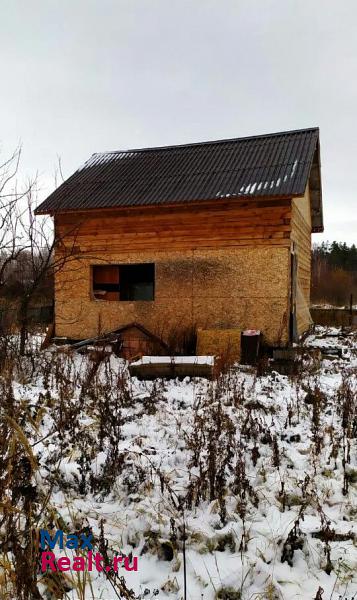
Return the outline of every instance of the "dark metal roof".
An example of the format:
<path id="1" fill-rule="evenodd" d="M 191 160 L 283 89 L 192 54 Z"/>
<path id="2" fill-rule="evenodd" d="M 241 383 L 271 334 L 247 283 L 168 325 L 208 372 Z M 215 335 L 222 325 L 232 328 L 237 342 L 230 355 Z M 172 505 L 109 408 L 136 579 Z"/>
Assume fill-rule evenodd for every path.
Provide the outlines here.
<path id="1" fill-rule="evenodd" d="M 287 197 L 304 195 L 313 162 L 319 162 L 318 153 L 319 128 L 300 130 L 264 135 L 183 145 L 98 153 L 94 154 L 88 161 L 61 185 L 35 211 L 40 214 L 103 208 L 170 204 L 215 199 L 245 197 Z"/>

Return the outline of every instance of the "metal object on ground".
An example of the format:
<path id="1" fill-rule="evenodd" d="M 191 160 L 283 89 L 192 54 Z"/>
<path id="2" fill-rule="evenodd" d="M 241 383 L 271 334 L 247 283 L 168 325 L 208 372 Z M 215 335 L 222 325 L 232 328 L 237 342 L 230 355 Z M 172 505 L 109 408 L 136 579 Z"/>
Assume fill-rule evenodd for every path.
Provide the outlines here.
<path id="1" fill-rule="evenodd" d="M 256 364 L 258 360 L 260 353 L 261 349 L 262 335 L 260 330 L 246 330 L 241 333 L 241 364 L 252 365 Z"/>
<path id="2" fill-rule="evenodd" d="M 281 348 L 273 349 L 273 359 L 276 360 L 295 360 L 299 353 L 301 353 L 301 348 L 297 347 L 291 347 L 287 348 Z"/>
<path id="3" fill-rule="evenodd" d="M 136 377 L 141 380 L 151 380 L 159 378 L 168 379 L 173 379 L 177 378 L 182 379 L 186 377 L 200 377 L 212 379 L 214 374 L 214 357 L 191 356 L 185 357 L 166 357 L 144 356 L 139 360 L 134 362 L 129 365 L 129 371 L 131 375 Z"/>

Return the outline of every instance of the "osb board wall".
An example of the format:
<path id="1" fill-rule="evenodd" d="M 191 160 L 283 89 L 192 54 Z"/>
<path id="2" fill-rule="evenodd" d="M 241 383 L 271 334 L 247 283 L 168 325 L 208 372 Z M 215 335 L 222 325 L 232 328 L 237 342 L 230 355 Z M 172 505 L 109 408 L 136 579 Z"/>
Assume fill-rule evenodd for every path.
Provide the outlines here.
<path id="1" fill-rule="evenodd" d="M 56 335 L 77 338 L 91 337 L 101 332 L 110 331 L 128 322 L 137 321 L 165 339 L 171 330 L 194 326 L 206 328 L 254 328 L 262 330 L 268 342 L 273 343 L 286 342 L 288 329 L 289 273 L 289 247 L 259 245 L 255 247 L 229 247 L 167 251 L 151 251 L 101 252 L 101 259 L 117 264 L 155 262 L 155 302 L 110 302 L 94 300 L 91 294 L 91 265 L 98 264 L 98 258 L 88 256 L 69 263 L 56 275 Z"/>
<path id="2" fill-rule="evenodd" d="M 311 269 L 311 223 L 310 200 L 309 189 L 307 185 L 304 197 L 298 198 L 292 200 L 291 239 L 295 242 L 295 246 L 298 258 L 298 271 L 297 275 L 298 281 L 298 285 L 302 293 L 300 297 L 298 293 L 296 306 L 297 314 L 297 326 L 299 335 L 308 329 L 310 322 L 310 315 L 309 311 L 310 301 Z"/>
<path id="3" fill-rule="evenodd" d="M 241 329 L 198 329 L 197 336 L 197 354 L 202 355 L 211 355 L 225 357 L 228 359 L 239 359 L 241 351 Z"/>

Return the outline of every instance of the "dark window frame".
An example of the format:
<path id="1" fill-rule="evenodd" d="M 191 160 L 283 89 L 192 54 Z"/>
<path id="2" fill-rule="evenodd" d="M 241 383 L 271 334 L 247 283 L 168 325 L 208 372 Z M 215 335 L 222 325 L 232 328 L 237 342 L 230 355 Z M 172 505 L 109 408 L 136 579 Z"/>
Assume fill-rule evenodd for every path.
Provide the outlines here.
<path id="1" fill-rule="evenodd" d="M 148 262 L 146 263 L 104 263 L 91 265 L 90 291 L 92 300 L 96 301 L 113 302 L 152 302 L 155 300 L 156 284 L 156 263 Z M 118 283 L 105 283 L 101 284 L 95 282 L 95 269 L 112 267 L 118 269 Z M 152 286 L 151 297 L 143 299 L 135 297 L 135 286 L 139 286 L 147 284 Z M 152 272 L 146 275 L 147 279 L 130 278 L 130 270 L 140 272 L 140 268 L 144 270 L 146 266 Z M 118 298 L 110 298 L 100 297 L 100 285 L 104 293 L 105 289 L 109 292 L 118 292 Z M 121 291 L 125 297 L 121 299 Z M 97 296 L 95 286 L 97 286 Z"/>

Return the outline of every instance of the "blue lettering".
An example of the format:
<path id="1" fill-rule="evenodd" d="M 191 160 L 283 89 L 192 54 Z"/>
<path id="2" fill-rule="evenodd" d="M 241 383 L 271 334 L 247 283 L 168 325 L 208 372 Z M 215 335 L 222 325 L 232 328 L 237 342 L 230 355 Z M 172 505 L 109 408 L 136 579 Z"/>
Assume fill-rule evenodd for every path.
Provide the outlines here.
<path id="1" fill-rule="evenodd" d="M 82 541 L 82 545 L 81 549 L 84 550 L 82 549 L 92 550 L 93 548 L 92 542 L 91 541 L 93 537 L 92 533 L 87 536 L 86 535 L 82 533 L 80 537 L 81 537 Z"/>
<path id="2" fill-rule="evenodd" d="M 56 546 L 56 545 L 59 541 L 59 548 L 63 549 L 63 531 L 58 529 L 54 537 L 52 538 L 48 531 L 46 530 L 41 529 L 40 532 L 40 546 L 42 550 L 46 550 L 46 543 L 51 550 Z"/>
<path id="3" fill-rule="evenodd" d="M 70 549 L 77 549 L 79 545 L 78 536 L 73 534 L 71 534 L 67 536 L 66 547 Z"/>

